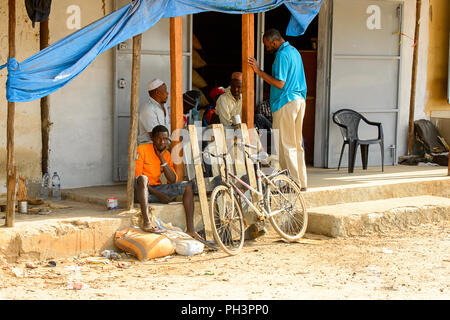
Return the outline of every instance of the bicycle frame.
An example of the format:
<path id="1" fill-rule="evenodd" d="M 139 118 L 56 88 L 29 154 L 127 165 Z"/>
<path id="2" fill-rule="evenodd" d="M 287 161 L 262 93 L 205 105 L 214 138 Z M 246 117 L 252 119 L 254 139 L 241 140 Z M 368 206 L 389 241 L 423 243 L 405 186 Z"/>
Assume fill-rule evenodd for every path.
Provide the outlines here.
<path id="1" fill-rule="evenodd" d="M 246 183 L 241 179 L 235 175 L 229 172 L 228 167 L 226 156 L 228 154 L 214 155 L 208 151 L 204 151 L 214 157 L 219 157 L 223 159 L 225 167 L 225 180 L 224 182 L 226 186 L 233 189 L 233 191 L 237 192 L 239 195 L 249 206 L 257 215 L 260 218 L 266 219 L 265 218 L 274 216 L 279 213 L 283 211 L 283 209 L 276 210 L 270 213 L 263 207 L 261 207 L 262 210 L 258 209 L 233 182 L 230 181 L 230 177 L 234 179 L 238 182 L 245 188 L 256 194 L 260 200 L 264 196 L 262 190 L 262 179 L 263 179 L 274 188 L 279 189 L 270 181 L 269 177 L 271 177 L 282 174 L 285 174 L 289 176 L 289 172 L 287 169 L 279 171 L 273 174 L 268 177 L 260 170 L 260 161 L 256 159 L 256 169 L 257 185 L 257 189 L 255 189 Z M 281 191 L 280 194 L 285 200 L 288 200 Z M 231 192 L 232 200 L 234 197 L 234 192 Z M 268 208 L 268 199 L 264 199 L 266 202 Z M 249 156 L 248 152 L 244 150 L 245 153 Z M 234 205 L 234 200 L 232 202 Z"/>
<path id="2" fill-rule="evenodd" d="M 261 207 L 262 210 L 258 209 L 236 185 L 236 184 L 229 180 L 232 178 L 248 190 L 255 193 L 258 197 L 259 200 L 264 196 L 262 190 L 262 177 L 269 184 L 276 188 L 277 188 L 270 180 L 260 169 L 260 165 L 259 161 L 256 161 L 256 169 L 257 185 L 258 191 L 246 183 L 241 179 L 228 171 L 228 168 L 225 157 L 224 159 L 225 165 L 225 171 L 226 179 L 225 184 L 239 194 L 239 195 L 249 206 L 256 213 L 259 218 L 265 218 L 274 216 L 279 213 L 283 211 L 283 209 L 276 210 L 270 213 L 263 207 Z M 283 170 L 276 173 L 278 175 L 287 171 Z M 232 193 L 232 197 L 234 197 L 234 193 Z M 266 198 L 265 201 L 269 201 Z"/>

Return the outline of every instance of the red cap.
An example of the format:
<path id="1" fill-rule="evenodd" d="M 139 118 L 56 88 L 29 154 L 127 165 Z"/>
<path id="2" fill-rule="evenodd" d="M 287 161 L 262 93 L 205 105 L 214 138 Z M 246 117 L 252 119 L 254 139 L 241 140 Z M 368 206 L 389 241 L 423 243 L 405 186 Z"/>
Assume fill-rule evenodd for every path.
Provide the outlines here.
<path id="1" fill-rule="evenodd" d="M 225 93 L 225 91 L 223 87 L 216 87 L 212 89 L 209 94 L 210 98 L 214 100 L 218 94 L 219 95 Z"/>

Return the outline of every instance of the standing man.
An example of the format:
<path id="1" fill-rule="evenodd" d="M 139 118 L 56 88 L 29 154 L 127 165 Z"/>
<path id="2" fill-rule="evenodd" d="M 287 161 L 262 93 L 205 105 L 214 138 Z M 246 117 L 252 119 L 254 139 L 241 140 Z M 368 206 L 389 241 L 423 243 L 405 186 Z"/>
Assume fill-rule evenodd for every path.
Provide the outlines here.
<path id="1" fill-rule="evenodd" d="M 272 67 L 272 75 L 270 75 L 260 69 L 255 58 L 249 57 L 248 62 L 256 74 L 265 80 L 271 86 L 270 91 L 270 103 L 273 116 L 273 129 L 279 129 L 279 164 L 282 169 L 289 169 L 294 179 L 300 184 L 302 192 L 307 190 L 307 178 L 303 145 L 302 128 L 306 104 L 305 102 L 307 90 L 306 82 L 302 60 L 298 50 L 285 41 L 278 30 L 272 29 L 266 31 L 263 37 L 263 42 L 268 52 L 275 52 L 275 60 Z"/>
<path id="2" fill-rule="evenodd" d="M 233 72 L 231 78 L 230 86 L 225 89 L 225 93 L 221 95 L 217 100 L 216 104 L 215 113 L 220 117 L 220 121 L 223 125 L 230 126 L 234 124 L 234 118 L 237 114 L 242 118 L 242 72 Z"/>
<path id="3" fill-rule="evenodd" d="M 167 101 L 169 96 L 166 85 L 161 79 L 154 79 L 148 83 L 149 100 L 146 104 L 142 105 L 139 111 L 139 118 L 138 127 L 139 131 L 138 138 L 138 145 L 151 142 L 152 140 L 149 134 L 156 125 L 163 125 L 168 129 L 169 133 L 171 132 L 170 123 L 170 108 L 166 109 L 164 105 Z"/>

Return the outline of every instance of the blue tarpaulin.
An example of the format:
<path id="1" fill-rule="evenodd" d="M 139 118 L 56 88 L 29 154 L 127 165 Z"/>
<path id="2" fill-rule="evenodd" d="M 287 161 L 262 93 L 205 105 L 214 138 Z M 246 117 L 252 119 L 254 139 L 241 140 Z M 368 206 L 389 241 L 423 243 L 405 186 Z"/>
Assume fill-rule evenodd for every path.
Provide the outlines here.
<path id="1" fill-rule="evenodd" d="M 8 71 L 7 90 L 7 100 L 13 102 L 26 102 L 42 98 L 61 88 L 77 76 L 99 55 L 103 52 L 134 36 L 144 32 L 150 28 L 162 18 L 175 17 L 209 11 L 237 14 L 265 12 L 284 4 L 292 14 L 286 33 L 289 36 L 298 36 L 304 33 L 310 23 L 318 13 L 323 0 L 247 0 L 235 1 L 223 0 L 219 1 L 211 0 L 137 0 L 107 16 L 62 39 L 20 63 L 14 58 L 10 59 L 5 65 L 0 66 L 0 70 L 7 66 Z"/>

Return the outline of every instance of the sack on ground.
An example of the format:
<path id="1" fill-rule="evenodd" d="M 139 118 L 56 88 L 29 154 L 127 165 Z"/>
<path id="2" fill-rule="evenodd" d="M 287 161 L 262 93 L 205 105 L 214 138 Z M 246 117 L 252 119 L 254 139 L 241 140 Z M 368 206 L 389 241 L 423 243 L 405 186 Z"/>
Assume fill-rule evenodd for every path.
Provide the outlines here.
<path id="1" fill-rule="evenodd" d="M 129 228 L 115 232 L 114 244 L 122 250 L 131 254 L 141 261 L 146 261 L 150 259 L 167 256 L 175 253 L 175 248 L 171 240 L 163 234 L 155 234 L 146 232 L 138 228 Z"/>

